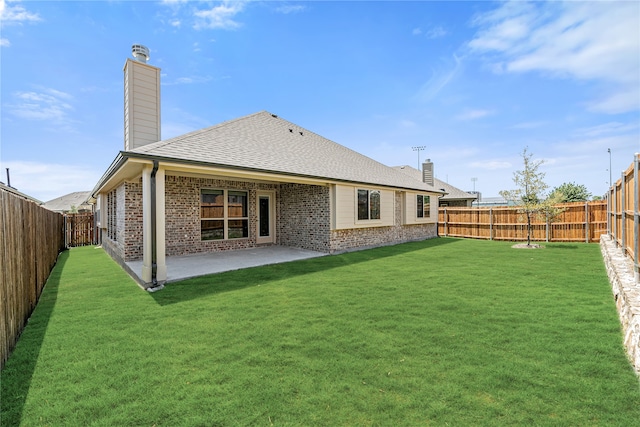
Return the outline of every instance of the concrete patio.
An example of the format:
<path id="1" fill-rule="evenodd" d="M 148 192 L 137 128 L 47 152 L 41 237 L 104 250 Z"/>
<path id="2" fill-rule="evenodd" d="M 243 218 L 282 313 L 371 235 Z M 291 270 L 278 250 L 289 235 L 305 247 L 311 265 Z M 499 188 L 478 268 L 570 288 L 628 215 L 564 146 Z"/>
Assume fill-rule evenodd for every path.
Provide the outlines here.
<path id="1" fill-rule="evenodd" d="M 228 271 L 311 258 L 323 256 L 328 254 L 303 249 L 281 246 L 267 246 L 263 247 L 240 250 L 181 256 L 166 257 L 167 273 L 167 283 L 194 277 Z M 143 260 L 126 262 L 130 274 L 135 276 L 136 281 L 141 282 L 140 277 L 142 270 Z"/>

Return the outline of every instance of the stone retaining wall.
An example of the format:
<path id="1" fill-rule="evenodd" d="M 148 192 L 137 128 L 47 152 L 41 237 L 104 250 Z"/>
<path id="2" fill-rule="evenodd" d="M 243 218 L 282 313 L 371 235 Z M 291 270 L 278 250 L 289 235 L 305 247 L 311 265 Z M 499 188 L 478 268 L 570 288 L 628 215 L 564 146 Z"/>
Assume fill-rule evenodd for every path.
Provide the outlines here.
<path id="1" fill-rule="evenodd" d="M 617 308 L 622 326 L 624 337 L 624 345 L 631 363 L 639 376 L 640 374 L 640 286 L 635 280 L 633 269 L 633 261 L 628 257 L 624 256 L 622 249 L 617 247 L 609 235 L 602 235 L 600 239 L 600 245 Z"/>

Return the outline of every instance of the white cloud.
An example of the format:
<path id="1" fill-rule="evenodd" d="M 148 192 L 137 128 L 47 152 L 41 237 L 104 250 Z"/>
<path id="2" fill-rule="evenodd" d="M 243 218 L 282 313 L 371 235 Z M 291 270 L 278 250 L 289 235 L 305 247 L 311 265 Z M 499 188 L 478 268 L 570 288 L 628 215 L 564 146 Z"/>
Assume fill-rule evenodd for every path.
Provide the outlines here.
<path id="1" fill-rule="evenodd" d="M 296 13 L 303 11 L 306 7 L 302 5 L 283 5 L 276 8 L 277 12 L 285 14 Z"/>
<path id="2" fill-rule="evenodd" d="M 431 28 L 426 34 L 426 38 L 433 39 L 442 37 L 448 34 L 448 32 L 441 26 Z"/>
<path id="3" fill-rule="evenodd" d="M 534 121 L 532 122 L 524 122 L 516 124 L 512 126 L 511 125 L 511 129 L 534 129 L 539 128 L 544 126 L 548 123 L 544 121 Z"/>
<path id="4" fill-rule="evenodd" d="M 24 22 L 30 22 L 41 21 L 41 19 L 37 13 L 30 12 L 23 7 L 22 4 L 15 4 L 18 2 L 0 0 L 0 21 L 4 24 L 20 24 Z"/>
<path id="5" fill-rule="evenodd" d="M 467 110 L 456 117 L 456 119 L 461 120 L 474 120 L 489 116 L 496 113 L 492 110 L 488 110 L 477 109 L 473 110 Z"/>
<path id="6" fill-rule="evenodd" d="M 492 170 L 508 169 L 512 167 L 512 163 L 507 161 L 497 160 L 489 160 L 487 161 L 481 161 L 471 162 L 470 165 L 473 168 Z"/>
<path id="7" fill-rule="evenodd" d="M 44 121 L 48 122 L 56 129 L 70 132 L 74 131 L 71 125 L 76 122 L 68 116 L 74 110 L 73 106 L 68 102 L 74 98 L 71 95 L 51 88 L 46 88 L 38 91 L 17 92 L 13 94 L 13 102 L 4 106 L 5 111 L 19 118 L 30 120 Z"/>
<path id="8" fill-rule="evenodd" d="M 436 97 L 440 91 L 450 83 L 454 77 L 458 75 L 462 66 L 461 60 L 455 55 L 453 55 L 454 64 L 453 67 L 445 71 L 437 70 L 433 70 L 431 78 L 422 86 L 418 92 L 417 97 L 422 101 L 428 101 Z"/>
<path id="9" fill-rule="evenodd" d="M 422 30 L 419 28 L 414 28 L 412 31 L 412 35 L 420 35 L 422 34 Z"/>
<path id="10" fill-rule="evenodd" d="M 195 29 L 235 29 L 241 26 L 242 24 L 234 20 L 235 16 L 239 13 L 243 11 L 245 4 L 243 1 L 225 1 L 220 4 L 209 9 L 197 11 L 193 13 L 197 20 L 196 24 L 194 26 Z"/>
<path id="11" fill-rule="evenodd" d="M 467 44 L 473 52 L 495 54 L 489 58 L 494 69 L 506 72 L 542 72 L 552 77 L 571 78 L 582 80 L 593 80 L 606 83 L 608 93 L 600 100 L 591 102 L 588 108 L 594 111 L 615 114 L 639 109 L 640 63 L 640 2 L 583 2 L 543 3 L 509 2 L 488 13 L 477 16 L 473 22 L 479 29 L 474 39 Z"/>
<path id="12" fill-rule="evenodd" d="M 72 192 L 91 190 L 100 178 L 102 172 L 94 167 L 25 161 L 7 161 L 2 163 L 2 169 L 10 167 L 11 185 L 26 194 L 44 202 Z"/>
<path id="13" fill-rule="evenodd" d="M 167 86 L 173 85 L 190 84 L 196 84 L 205 83 L 214 79 L 209 76 L 190 76 L 188 77 L 180 77 L 172 82 L 163 82 L 162 85 Z"/>
<path id="14" fill-rule="evenodd" d="M 5 38 L 0 38 L 0 47 L 9 47 L 11 44 L 9 40 Z"/>

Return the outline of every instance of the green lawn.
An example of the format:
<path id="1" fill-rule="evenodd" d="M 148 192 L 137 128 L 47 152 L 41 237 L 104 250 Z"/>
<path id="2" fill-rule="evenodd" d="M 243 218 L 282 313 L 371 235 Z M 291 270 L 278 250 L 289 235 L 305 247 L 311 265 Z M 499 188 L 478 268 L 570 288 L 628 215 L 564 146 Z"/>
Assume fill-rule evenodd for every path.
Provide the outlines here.
<path id="1" fill-rule="evenodd" d="M 629 426 L 640 423 L 640 384 L 624 355 L 620 327 L 598 244 L 548 244 L 542 250 L 515 250 L 510 243 L 445 238 L 213 275 L 172 284 L 152 295 L 141 290 L 100 248 L 76 248 L 62 254 L 38 306 L 1 376 L 1 425 L 50 426 L 478 426 L 486 425 Z"/>

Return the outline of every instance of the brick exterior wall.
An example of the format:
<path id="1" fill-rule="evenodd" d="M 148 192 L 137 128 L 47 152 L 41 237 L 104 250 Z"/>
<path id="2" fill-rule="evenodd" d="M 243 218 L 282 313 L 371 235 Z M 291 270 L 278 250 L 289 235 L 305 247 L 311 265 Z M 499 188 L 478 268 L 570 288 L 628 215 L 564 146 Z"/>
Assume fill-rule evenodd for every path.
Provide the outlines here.
<path id="1" fill-rule="evenodd" d="M 119 226 L 119 230 L 125 230 L 122 240 L 124 248 L 124 256 L 126 261 L 142 259 L 143 253 L 143 242 L 142 183 L 142 177 L 135 182 L 124 182 L 124 197 L 123 197 L 124 211 L 122 217 L 126 218 L 123 228 Z"/>
<path id="2" fill-rule="evenodd" d="M 142 258 L 142 234 L 143 230 L 142 207 L 142 184 L 140 179 L 134 182 L 125 182 L 108 194 L 108 198 L 113 205 L 108 206 L 108 216 L 115 215 L 115 218 L 108 218 L 108 224 L 115 223 L 115 239 L 111 238 L 107 230 L 103 230 L 102 237 L 102 245 L 106 252 L 108 253 L 120 263 L 140 259 Z"/>
<path id="3" fill-rule="evenodd" d="M 166 245 L 166 255 L 171 256 L 250 248 L 256 246 L 256 232 L 257 218 L 256 195 L 257 191 L 276 191 L 276 207 L 279 196 L 278 185 L 261 183 L 199 178 L 167 175 L 165 182 Z M 248 191 L 249 237 L 240 239 L 201 241 L 200 208 L 201 189 L 220 189 Z"/>
<path id="4" fill-rule="evenodd" d="M 331 248 L 330 241 L 330 194 L 329 187 L 297 184 L 282 184 L 280 187 L 279 214 L 277 227 L 278 244 L 285 246 L 295 247 L 322 252 L 330 252 Z"/>
<path id="5" fill-rule="evenodd" d="M 167 175 L 165 179 L 166 255 L 173 256 L 250 248 L 257 246 L 256 239 L 257 210 L 256 197 L 257 191 L 273 191 L 275 195 L 276 219 L 276 244 L 323 252 L 332 253 L 437 237 L 437 224 L 402 225 L 402 192 L 395 192 L 395 225 L 387 227 L 376 227 L 341 230 L 331 230 L 330 187 L 296 184 L 275 184 Z M 200 195 L 202 189 L 244 190 L 248 192 L 249 237 L 240 239 L 202 241 L 200 231 Z M 142 259 L 143 231 L 142 196 L 142 178 L 132 182 L 125 182 L 113 191 L 115 203 L 116 240 L 110 239 L 105 229 L 102 236 L 103 248 L 120 263 Z"/>

